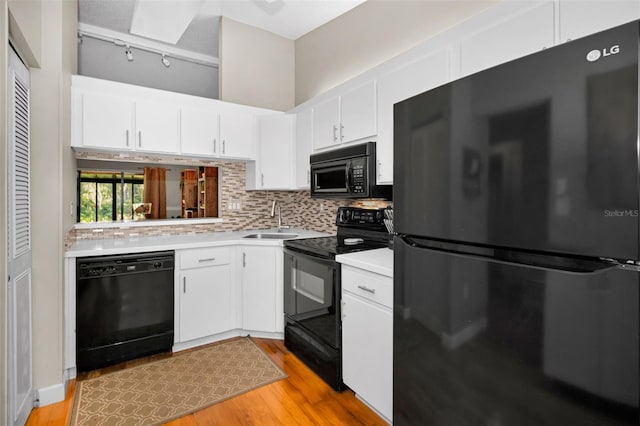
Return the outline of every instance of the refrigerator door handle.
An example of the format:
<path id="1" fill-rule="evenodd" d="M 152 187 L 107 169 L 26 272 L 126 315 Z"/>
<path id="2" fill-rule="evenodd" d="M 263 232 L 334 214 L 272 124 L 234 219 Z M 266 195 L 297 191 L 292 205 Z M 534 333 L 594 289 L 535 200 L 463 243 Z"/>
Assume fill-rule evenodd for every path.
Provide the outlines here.
<path id="1" fill-rule="evenodd" d="M 444 252 L 464 257 L 481 259 L 497 263 L 529 268 L 535 268 L 547 271 L 557 271 L 570 274 L 582 275 L 599 274 L 617 268 L 633 271 L 640 270 L 634 265 L 627 265 L 618 263 L 614 261 L 584 259 L 576 257 L 570 257 L 555 255 L 545 255 L 495 248 L 482 248 L 429 240 L 418 240 L 405 236 L 400 237 L 404 244 L 420 249 Z"/>

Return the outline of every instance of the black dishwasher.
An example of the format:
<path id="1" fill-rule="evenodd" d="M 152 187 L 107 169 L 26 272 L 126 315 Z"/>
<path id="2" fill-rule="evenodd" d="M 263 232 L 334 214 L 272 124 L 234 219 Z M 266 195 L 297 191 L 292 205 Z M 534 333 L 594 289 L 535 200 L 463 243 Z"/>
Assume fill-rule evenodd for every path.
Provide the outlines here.
<path id="1" fill-rule="evenodd" d="M 165 251 L 137 254 L 77 258 L 76 268 L 77 274 L 76 285 L 76 362 L 78 372 L 83 372 L 115 364 L 124 361 L 171 350 L 174 337 L 174 251 Z"/>

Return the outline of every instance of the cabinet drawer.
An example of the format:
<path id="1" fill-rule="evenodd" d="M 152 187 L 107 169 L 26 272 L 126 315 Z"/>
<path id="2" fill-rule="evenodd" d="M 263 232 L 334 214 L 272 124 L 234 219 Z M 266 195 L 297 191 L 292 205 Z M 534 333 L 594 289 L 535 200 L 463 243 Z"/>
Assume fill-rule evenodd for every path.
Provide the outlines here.
<path id="1" fill-rule="evenodd" d="M 232 249 L 231 247 L 214 247 L 210 248 L 194 249 L 180 252 L 180 270 L 189 269 L 208 266 L 229 264 L 231 260 L 231 256 L 230 253 Z"/>
<path id="2" fill-rule="evenodd" d="M 342 265 L 341 275 L 342 279 L 342 288 L 347 291 L 390 308 L 393 308 L 393 279 L 388 277 L 377 274 L 347 265 Z"/>

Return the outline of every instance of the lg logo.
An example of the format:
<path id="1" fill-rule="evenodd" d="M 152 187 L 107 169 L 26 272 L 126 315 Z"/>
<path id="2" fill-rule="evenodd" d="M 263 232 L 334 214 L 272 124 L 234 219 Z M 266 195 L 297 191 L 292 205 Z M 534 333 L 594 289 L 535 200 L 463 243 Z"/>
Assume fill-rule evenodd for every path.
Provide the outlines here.
<path id="1" fill-rule="evenodd" d="M 615 45 L 609 48 L 606 48 L 601 51 L 597 49 L 591 51 L 587 54 L 586 59 L 590 62 L 596 61 L 602 57 L 606 57 L 612 55 L 614 55 L 620 52 L 620 48 L 619 45 Z"/>

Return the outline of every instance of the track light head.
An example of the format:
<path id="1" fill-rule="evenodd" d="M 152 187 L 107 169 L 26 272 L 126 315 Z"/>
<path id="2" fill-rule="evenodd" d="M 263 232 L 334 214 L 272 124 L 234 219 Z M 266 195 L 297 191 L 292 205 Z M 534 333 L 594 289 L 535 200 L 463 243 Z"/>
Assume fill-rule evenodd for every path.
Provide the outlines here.
<path id="1" fill-rule="evenodd" d="M 126 45 L 125 48 L 125 53 L 128 61 L 130 62 L 134 60 L 133 55 L 131 49 L 129 45 Z"/>
<path id="2" fill-rule="evenodd" d="M 165 54 L 162 54 L 162 58 L 161 61 L 164 66 L 168 68 L 171 64 L 170 60 L 167 58 Z"/>

